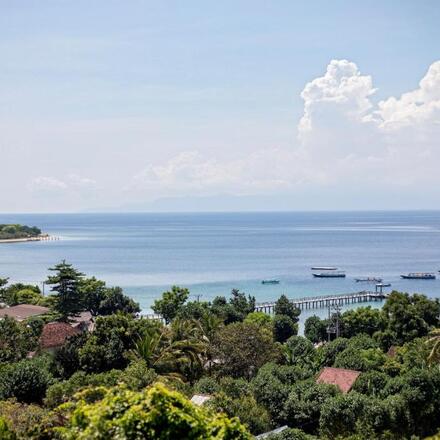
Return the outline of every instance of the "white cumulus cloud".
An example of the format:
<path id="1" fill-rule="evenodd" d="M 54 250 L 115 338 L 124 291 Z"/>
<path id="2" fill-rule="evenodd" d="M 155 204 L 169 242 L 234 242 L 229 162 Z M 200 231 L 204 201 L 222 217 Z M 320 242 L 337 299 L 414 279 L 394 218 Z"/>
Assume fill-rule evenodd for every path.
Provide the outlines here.
<path id="1" fill-rule="evenodd" d="M 383 189 L 413 185 L 417 183 L 440 183 L 438 169 L 440 162 L 440 60 L 432 64 L 416 89 L 374 104 L 370 97 L 376 92 L 372 76 L 363 74 L 355 63 L 347 60 L 331 60 L 323 75 L 312 80 L 306 84 L 301 94 L 304 104 L 304 114 L 297 124 L 298 141 L 289 148 L 269 147 L 246 155 L 237 153 L 234 157 L 220 159 L 212 155 L 207 157 L 196 151 L 183 152 L 162 163 L 148 165 L 133 178 L 127 189 L 131 191 L 149 192 L 156 195 L 208 194 L 227 190 L 236 194 L 271 193 L 301 189 L 335 186 L 340 188 L 373 187 Z"/>

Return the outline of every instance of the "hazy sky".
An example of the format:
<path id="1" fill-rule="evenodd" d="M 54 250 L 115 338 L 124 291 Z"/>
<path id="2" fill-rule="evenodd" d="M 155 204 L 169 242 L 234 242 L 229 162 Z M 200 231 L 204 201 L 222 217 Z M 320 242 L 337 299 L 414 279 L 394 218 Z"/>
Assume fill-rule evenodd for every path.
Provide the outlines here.
<path id="1" fill-rule="evenodd" d="M 190 1 L 0 0 L 0 212 L 29 212 L 98 210 L 325 209 L 383 209 L 440 208 L 440 1 L 428 1 Z"/>

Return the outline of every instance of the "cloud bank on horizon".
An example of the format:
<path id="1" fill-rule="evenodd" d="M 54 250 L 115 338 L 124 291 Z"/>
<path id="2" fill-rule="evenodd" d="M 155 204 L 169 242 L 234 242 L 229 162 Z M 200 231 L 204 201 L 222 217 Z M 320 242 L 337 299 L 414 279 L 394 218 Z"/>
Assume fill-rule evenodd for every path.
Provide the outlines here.
<path id="1" fill-rule="evenodd" d="M 240 194 L 272 193 L 305 190 L 310 186 L 318 189 L 338 185 L 375 187 L 379 190 L 394 187 L 403 191 L 414 183 L 432 185 L 440 184 L 438 169 L 440 162 L 440 61 L 434 62 L 420 82 L 418 88 L 407 92 L 398 97 L 390 97 L 377 103 L 373 101 L 375 90 L 372 76 L 362 74 L 355 62 L 342 59 L 332 61 L 328 64 L 325 74 L 307 83 L 301 94 L 304 104 L 304 113 L 297 125 L 297 139 L 293 140 L 291 148 L 276 147 L 261 149 L 232 160 L 220 160 L 212 156 L 204 157 L 200 152 L 189 150 L 179 154 L 164 163 L 150 164 L 134 176 L 124 190 L 131 192 L 169 196 L 193 194 L 206 195 L 221 192 Z"/>
<path id="2" fill-rule="evenodd" d="M 292 204 L 282 205 L 292 209 L 319 208 L 321 203 L 296 205 L 296 198 L 318 193 L 341 194 L 341 202 L 336 208 L 351 207 L 349 202 L 344 206 L 343 192 L 348 191 L 354 198 L 358 194 L 403 194 L 417 188 L 437 186 L 440 181 L 440 60 L 431 64 L 416 89 L 376 102 L 373 76 L 362 73 L 354 62 L 343 59 L 334 59 L 328 65 L 324 74 L 306 83 L 301 93 L 304 107 L 302 117 L 297 121 L 292 120 L 297 132 L 290 145 L 261 147 L 227 154 L 190 148 L 162 161 L 153 159 L 146 164 L 136 160 L 136 166 L 124 171 L 130 176 L 112 187 L 110 183 L 124 167 L 124 155 L 120 155 L 113 177 L 110 172 L 107 181 L 86 173 L 58 173 L 37 175 L 28 180 L 25 188 L 34 198 L 47 202 L 42 210 L 57 211 L 57 206 L 70 206 L 75 209 L 123 208 L 129 205 L 137 209 L 142 209 L 155 199 L 167 197 L 214 197 L 219 194 L 229 194 L 240 197 L 260 195 L 265 197 L 283 194 L 292 199 Z M 102 168 L 106 166 L 104 148 L 101 148 Z M 373 199 L 368 207 L 375 207 Z M 83 162 L 76 167 L 82 169 Z M 111 130 L 111 123 L 105 130 Z"/>

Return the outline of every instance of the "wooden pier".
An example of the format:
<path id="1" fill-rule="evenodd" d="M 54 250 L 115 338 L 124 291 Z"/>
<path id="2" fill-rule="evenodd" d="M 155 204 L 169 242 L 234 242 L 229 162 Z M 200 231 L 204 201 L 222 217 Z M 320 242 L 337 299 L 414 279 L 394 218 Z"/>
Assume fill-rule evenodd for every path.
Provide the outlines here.
<path id="1" fill-rule="evenodd" d="M 341 294 L 336 294 L 295 299 L 290 300 L 295 306 L 302 310 L 322 308 L 326 308 L 337 305 L 341 306 L 343 305 L 364 302 L 377 301 L 381 301 L 386 298 L 386 294 L 381 292 L 361 291 L 361 292 Z M 273 313 L 274 311 L 275 302 L 264 302 L 262 303 L 256 303 L 255 307 L 255 311 L 258 311 L 266 313 Z"/>

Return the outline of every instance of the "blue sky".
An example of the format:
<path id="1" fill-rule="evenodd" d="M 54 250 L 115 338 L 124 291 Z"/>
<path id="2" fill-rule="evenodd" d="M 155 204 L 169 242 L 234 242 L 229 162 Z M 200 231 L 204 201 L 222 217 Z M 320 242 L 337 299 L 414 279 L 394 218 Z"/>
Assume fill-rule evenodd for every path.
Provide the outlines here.
<path id="1" fill-rule="evenodd" d="M 1 211 L 67 211 L 113 209 L 181 209 L 183 199 L 190 209 L 236 209 L 238 199 L 244 199 L 246 209 L 284 209 L 437 208 L 440 197 L 428 187 L 437 184 L 436 165 L 440 165 L 439 128 L 440 79 L 435 62 L 440 59 L 440 4 L 436 1 L 311 1 L 307 2 L 227 1 L 219 2 L 185 1 L 0 1 L 0 154 L 8 165 L 0 177 L 0 185 L 11 190 L 0 193 Z M 331 60 L 338 60 L 316 96 L 300 97 L 307 84 L 324 77 Z M 310 110 L 307 133 L 298 126 L 308 104 Z M 431 68 L 425 89 L 418 85 Z M 347 78 L 358 82 L 354 90 L 347 85 Z M 414 119 L 414 106 L 424 110 Z M 406 100 L 400 95 L 413 92 Z"/>

